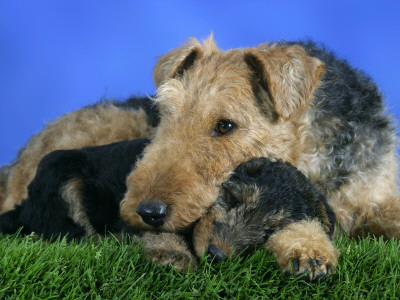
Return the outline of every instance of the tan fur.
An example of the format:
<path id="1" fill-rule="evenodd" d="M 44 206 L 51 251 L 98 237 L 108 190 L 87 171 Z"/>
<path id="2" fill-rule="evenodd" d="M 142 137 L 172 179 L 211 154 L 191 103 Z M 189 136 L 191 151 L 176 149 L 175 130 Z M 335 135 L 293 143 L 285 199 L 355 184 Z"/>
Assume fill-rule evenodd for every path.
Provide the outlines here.
<path id="1" fill-rule="evenodd" d="M 324 64 L 318 59 L 307 56 L 303 48 L 298 46 L 284 47 L 275 47 L 273 44 L 268 51 L 259 51 L 259 48 L 248 50 L 248 53 L 252 53 L 260 60 L 268 77 L 267 79 L 274 103 L 278 113 L 286 120 L 299 113 L 306 108 L 308 103 L 311 98 L 313 92 L 318 85 L 319 80 L 324 72 Z"/>
<path id="2" fill-rule="evenodd" d="M 159 265 L 163 266 L 170 265 L 179 271 L 186 271 L 197 268 L 197 261 L 193 254 L 190 252 L 186 243 L 181 236 L 173 233 L 162 233 L 146 232 L 139 240 L 142 242 L 146 257 L 148 259 Z"/>
<path id="3" fill-rule="evenodd" d="M 215 222 L 218 220 L 218 216 L 224 213 L 217 205 L 213 205 L 204 217 L 201 218 L 195 227 L 193 233 L 193 244 L 195 252 L 198 257 L 202 257 L 202 256 L 207 249 L 211 241 L 211 237 L 213 236 L 214 226 Z M 226 251 L 227 256 L 229 256 L 232 250 L 225 244 L 221 241 L 213 241 L 215 244 Z"/>
<path id="4" fill-rule="evenodd" d="M 267 243 L 267 249 L 275 254 L 277 261 L 283 272 L 287 272 L 292 273 L 292 267 L 290 263 L 293 259 L 299 259 L 299 270 L 294 272 L 295 275 L 301 274 L 310 270 L 310 280 L 322 273 L 328 274 L 327 265 L 333 266 L 333 273 L 337 263 L 337 259 L 339 252 L 332 244 L 329 238 L 322 228 L 320 221 L 303 221 L 291 224 L 284 229 L 277 232 L 270 237 Z M 317 261 L 320 260 L 321 264 L 311 268 L 309 263 L 310 259 Z"/>
<path id="5" fill-rule="evenodd" d="M 162 229 L 169 231 L 174 231 L 186 228 L 199 218 L 214 201 L 220 184 L 229 177 L 230 172 L 240 163 L 257 156 L 278 157 L 296 164 L 299 141 L 295 138 L 300 136 L 295 118 L 290 123 L 281 119 L 274 123 L 267 123 L 261 112 L 255 105 L 254 94 L 247 78 L 251 75 L 242 58 L 246 50 L 233 50 L 225 52 L 218 52 L 208 44 L 203 51 L 201 59 L 195 61 L 195 65 L 200 63 L 202 68 L 194 68 L 193 72 L 185 72 L 181 79 L 157 80 L 163 84 L 158 88 L 156 101 L 161 111 L 161 121 L 156 131 L 154 140 L 145 150 L 144 157 L 127 179 L 128 191 L 122 203 L 121 210 L 122 217 L 134 227 L 147 228 L 135 211 L 138 204 L 145 199 L 161 199 L 172 206 L 171 216 L 164 225 Z M 234 119 L 238 124 L 239 129 L 233 136 L 215 138 L 210 134 L 219 119 Z M 304 91 L 304 95 L 309 95 L 312 91 Z M 316 88 L 311 83 L 306 88 Z M 282 60 L 289 59 L 282 54 Z M 159 76 L 166 75 L 164 70 Z M 294 102 L 302 100 L 293 98 Z M 162 58 L 160 63 L 164 66 Z M 158 71 L 159 65 L 154 70 Z M 186 47 L 192 49 L 192 45 Z"/>
<path id="6" fill-rule="evenodd" d="M 82 192 L 83 182 L 81 178 L 75 177 L 67 182 L 61 189 L 60 194 L 64 201 L 68 204 L 69 208 L 69 212 L 68 216 L 77 224 L 85 228 L 86 236 L 90 236 L 96 233 L 96 231 L 91 224 L 89 219 L 85 211 L 82 201 Z"/>
<path id="7" fill-rule="evenodd" d="M 6 211 L 12 209 L 15 204 L 19 204 L 27 195 L 27 186 L 34 176 L 38 164 L 42 157 L 53 150 L 60 149 L 64 149 L 81 148 L 87 146 L 101 145 L 124 140 L 147 137 L 151 136 L 151 127 L 147 125 L 145 111 L 126 110 L 122 110 L 110 104 L 92 107 L 88 107 L 63 116 L 48 124 L 45 129 L 31 138 L 27 145 L 20 153 L 17 164 L 12 170 L 7 183 L 7 197 L 2 207 L 2 211 Z"/>
<path id="8" fill-rule="evenodd" d="M 6 187 L 9 174 L 12 167 L 12 165 L 6 165 L 1 168 L 0 169 L 0 209 L 5 200 L 7 192 Z M 1 212 L 1 208 L 0 210 Z"/>
<path id="9" fill-rule="evenodd" d="M 373 172 L 356 177 L 350 182 L 342 187 L 336 192 L 329 196 L 330 204 L 335 211 L 339 222 L 341 232 L 345 232 L 354 235 L 366 235 L 368 232 L 379 235 L 383 235 L 389 238 L 393 237 L 400 238 L 400 197 L 398 196 L 397 177 L 397 156 L 394 151 L 386 157 L 382 159 L 383 163 L 378 169 Z"/>
<path id="10" fill-rule="evenodd" d="M 5 202 L 6 194 L 7 194 L 6 191 L 6 187 L 4 186 L 0 186 L 0 207 L 2 207 L 4 200 Z"/>
<path id="11" fill-rule="evenodd" d="M 169 53 L 161 57 L 157 63 L 153 71 L 153 79 L 156 86 L 160 86 L 166 79 L 174 77 L 174 73 L 181 64 L 190 53 L 195 52 L 199 58 L 200 57 L 205 55 L 210 56 L 219 52 L 219 50 L 213 40 L 213 34 L 205 41 L 203 45 L 195 38 L 190 38 L 186 44 L 181 47 L 174 49 Z"/>
<path id="12" fill-rule="evenodd" d="M 398 159 L 395 148 L 391 152 L 381 159 L 379 168 L 371 170 L 367 173 L 361 172 L 349 182 L 344 185 L 337 190 L 325 195 L 334 210 L 339 224 L 339 233 L 346 233 L 353 236 L 362 236 L 371 233 L 379 235 L 383 235 L 388 238 L 394 237 L 400 239 L 400 199 L 398 189 Z M 296 166 L 313 182 L 317 180 L 322 172 L 319 168 L 327 158 L 317 154 L 318 148 L 322 146 L 312 136 L 312 132 L 308 129 L 310 120 L 308 115 L 306 114 L 302 122 L 299 122 L 300 141 L 299 146 L 301 149 L 298 162 Z"/>
<path id="13" fill-rule="evenodd" d="M 160 105 L 161 121 L 155 132 L 155 137 L 152 142 L 145 150 L 143 159 L 138 164 L 127 180 L 128 190 L 121 205 L 121 216 L 135 228 L 149 228 L 136 212 L 137 204 L 146 199 L 160 199 L 171 206 L 171 214 L 161 229 L 168 231 L 182 230 L 191 226 L 215 201 L 219 185 L 229 177 L 230 173 L 237 165 L 254 157 L 277 157 L 297 165 L 300 138 L 299 123 L 302 109 L 317 85 L 317 80 L 322 73 L 323 64 L 314 58 L 311 62 L 312 66 L 306 72 L 304 64 L 309 58 L 297 47 L 291 47 L 283 52 L 272 48 L 270 52 L 255 48 L 230 50 L 223 53 L 209 40 L 198 50 L 201 55 L 194 63 L 193 69 L 184 72 L 180 80 L 167 77 L 174 72 L 166 72 L 165 68 L 177 66 L 164 63 L 172 54 L 174 57 L 186 54 L 186 50 L 200 47 L 197 41 L 176 50 L 165 58 L 161 58 L 155 69 L 156 82 L 160 83 L 155 101 Z M 291 94 L 293 107 L 282 108 L 282 113 L 291 120 L 280 119 L 276 122 L 266 122 L 262 113 L 255 104 L 254 94 L 248 79 L 251 75 L 248 67 L 243 61 L 243 56 L 250 52 L 257 54 L 274 56 L 276 51 L 276 62 L 290 69 L 282 75 L 280 88 L 297 88 L 303 92 Z M 231 136 L 213 137 L 211 133 L 219 119 L 234 119 L 239 129 Z M 293 81 L 291 75 L 296 72 L 307 78 L 305 86 L 297 87 L 301 80 Z M 299 55 L 297 64 L 286 66 L 286 62 L 292 57 Z M 276 94 L 276 101 L 284 101 Z"/>
<path id="14" fill-rule="evenodd" d="M 259 188 L 256 184 L 246 185 L 242 185 L 238 186 L 233 184 L 229 184 L 225 183 L 225 186 L 229 187 L 230 193 L 234 196 L 239 199 L 241 199 L 241 203 L 246 203 L 246 204 L 254 202 L 258 199 L 259 199 L 261 192 Z M 224 197 L 231 197 L 229 194 Z"/>
<path id="15" fill-rule="evenodd" d="M 182 236 L 177 234 L 171 233 L 145 232 L 142 236 L 134 235 L 128 235 L 122 232 L 112 233 L 87 235 L 83 238 L 91 241 L 100 242 L 107 238 L 113 237 L 121 241 L 125 241 L 128 239 L 132 239 L 135 246 L 140 243 L 143 246 L 144 254 L 147 260 L 152 262 L 161 266 L 170 266 L 174 268 L 178 271 L 184 271 L 184 272 L 197 269 L 198 265 L 197 259 L 191 252 L 186 242 Z"/>

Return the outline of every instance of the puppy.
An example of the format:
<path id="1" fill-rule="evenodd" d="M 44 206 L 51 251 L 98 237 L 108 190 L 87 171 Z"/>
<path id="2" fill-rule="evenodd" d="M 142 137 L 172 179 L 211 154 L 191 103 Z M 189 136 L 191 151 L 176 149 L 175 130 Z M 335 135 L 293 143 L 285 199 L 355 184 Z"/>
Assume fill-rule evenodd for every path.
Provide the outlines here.
<path id="1" fill-rule="evenodd" d="M 279 160 L 274 162 L 265 158 L 255 158 L 238 166 L 228 180 L 222 184 L 216 204 L 199 221 L 194 229 L 193 240 L 195 252 L 199 257 L 204 253 L 216 261 L 224 259 L 228 257 L 251 252 L 256 247 L 265 247 L 274 253 L 278 263 L 284 273 L 292 273 L 297 276 L 306 273 L 310 280 L 321 279 L 334 272 L 337 261 L 338 252 L 332 244 L 331 240 L 334 232 L 335 216 L 325 199 L 300 171 L 290 164 Z"/>
<path id="2" fill-rule="evenodd" d="M 98 233 L 103 234 L 107 231 L 118 232 L 129 230 L 126 224 L 119 216 L 119 204 L 126 190 L 126 177 L 134 166 L 136 161 L 149 141 L 148 139 L 137 139 L 137 140 L 118 142 L 103 146 L 87 147 L 77 150 L 60 150 L 54 151 L 47 155 L 40 161 L 35 177 L 28 187 L 28 197 L 21 204 L 16 205 L 14 209 L 5 213 L 0 216 L 0 233 L 14 233 L 22 226 L 21 234 L 27 234 L 34 232 L 47 240 L 59 235 L 65 236 L 69 239 L 80 238 Z"/>

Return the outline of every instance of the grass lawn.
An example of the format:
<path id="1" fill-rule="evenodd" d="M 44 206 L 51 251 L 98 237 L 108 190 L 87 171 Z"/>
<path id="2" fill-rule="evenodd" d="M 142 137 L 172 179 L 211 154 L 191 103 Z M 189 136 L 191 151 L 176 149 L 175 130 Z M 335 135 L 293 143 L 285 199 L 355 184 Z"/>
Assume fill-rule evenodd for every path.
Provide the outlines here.
<path id="1" fill-rule="evenodd" d="M 0 236 L 0 299 L 50 299 L 54 298 L 81 299 L 160 299 L 209 298 L 213 299 L 226 298 L 242 299 L 251 298 L 302 299 L 306 298 L 353 299 L 400 299 L 400 241 L 375 239 L 351 240 L 344 237 L 335 242 L 341 252 L 338 269 L 336 273 L 324 282 L 313 284 L 307 283 L 300 278 L 286 277 L 280 273 L 272 255 L 260 250 L 248 258 L 229 260 L 218 265 L 212 265 L 203 259 L 198 269 L 188 273 L 180 273 L 171 268 L 161 268 L 145 261 L 140 247 L 134 247 L 131 241 L 120 242 L 110 237 L 100 242 L 90 241 L 68 244 L 64 240 L 50 244 L 39 241 L 31 237 L 21 237 L 16 236 Z"/>

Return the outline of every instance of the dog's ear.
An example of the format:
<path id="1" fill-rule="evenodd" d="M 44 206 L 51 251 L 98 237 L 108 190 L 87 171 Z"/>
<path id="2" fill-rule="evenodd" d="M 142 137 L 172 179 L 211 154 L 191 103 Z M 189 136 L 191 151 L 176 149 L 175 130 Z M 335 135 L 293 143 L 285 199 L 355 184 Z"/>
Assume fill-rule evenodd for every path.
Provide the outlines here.
<path id="1" fill-rule="evenodd" d="M 165 55 L 160 57 L 153 71 L 153 79 L 156 86 L 158 87 L 166 80 L 172 78 L 177 78 L 183 75 L 184 71 L 188 70 L 194 63 L 196 59 L 200 56 L 202 51 L 200 42 L 196 39 L 192 38 L 189 42 L 181 47 L 175 49 Z"/>
<path id="2" fill-rule="evenodd" d="M 307 106 L 312 96 L 314 91 L 319 85 L 320 79 L 324 72 L 324 63 L 316 58 L 308 56 L 303 48 L 297 45 L 291 46 L 282 46 L 278 47 L 273 45 L 266 49 L 261 47 L 248 49 L 245 53 L 245 61 L 251 70 L 253 79 L 264 91 L 265 98 L 270 98 L 261 100 L 268 102 L 273 102 L 267 107 L 272 105 L 277 115 L 287 120 L 299 113 Z"/>

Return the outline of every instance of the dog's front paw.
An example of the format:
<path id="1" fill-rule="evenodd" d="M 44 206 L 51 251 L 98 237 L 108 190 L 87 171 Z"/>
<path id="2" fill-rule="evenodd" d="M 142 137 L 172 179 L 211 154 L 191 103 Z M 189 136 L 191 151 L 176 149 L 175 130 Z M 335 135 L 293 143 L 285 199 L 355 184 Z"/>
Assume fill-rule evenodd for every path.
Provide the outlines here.
<path id="1" fill-rule="evenodd" d="M 330 274 L 334 273 L 339 252 L 334 246 L 318 221 L 302 221 L 288 225 L 282 230 L 278 231 L 270 237 L 267 246 L 275 255 L 278 263 L 284 274 L 292 274 L 296 276 L 304 275 L 308 279 L 312 281 L 323 279 Z"/>
<path id="2" fill-rule="evenodd" d="M 173 233 L 160 233 L 146 232 L 141 239 L 144 249 L 146 258 L 161 266 L 165 266 L 170 265 L 179 271 L 187 271 L 191 268 L 193 270 L 197 268 L 197 261 L 195 257 L 188 248 L 186 243 L 182 237 Z"/>
<path id="3" fill-rule="evenodd" d="M 197 265 L 196 258 L 189 252 L 181 252 L 173 250 L 159 249 L 154 249 L 150 250 L 146 250 L 146 258 L 161 266 L 165 266 L 170 265 L 179 271 L 187 271 L 190 269 L 196 269 Z"/>

